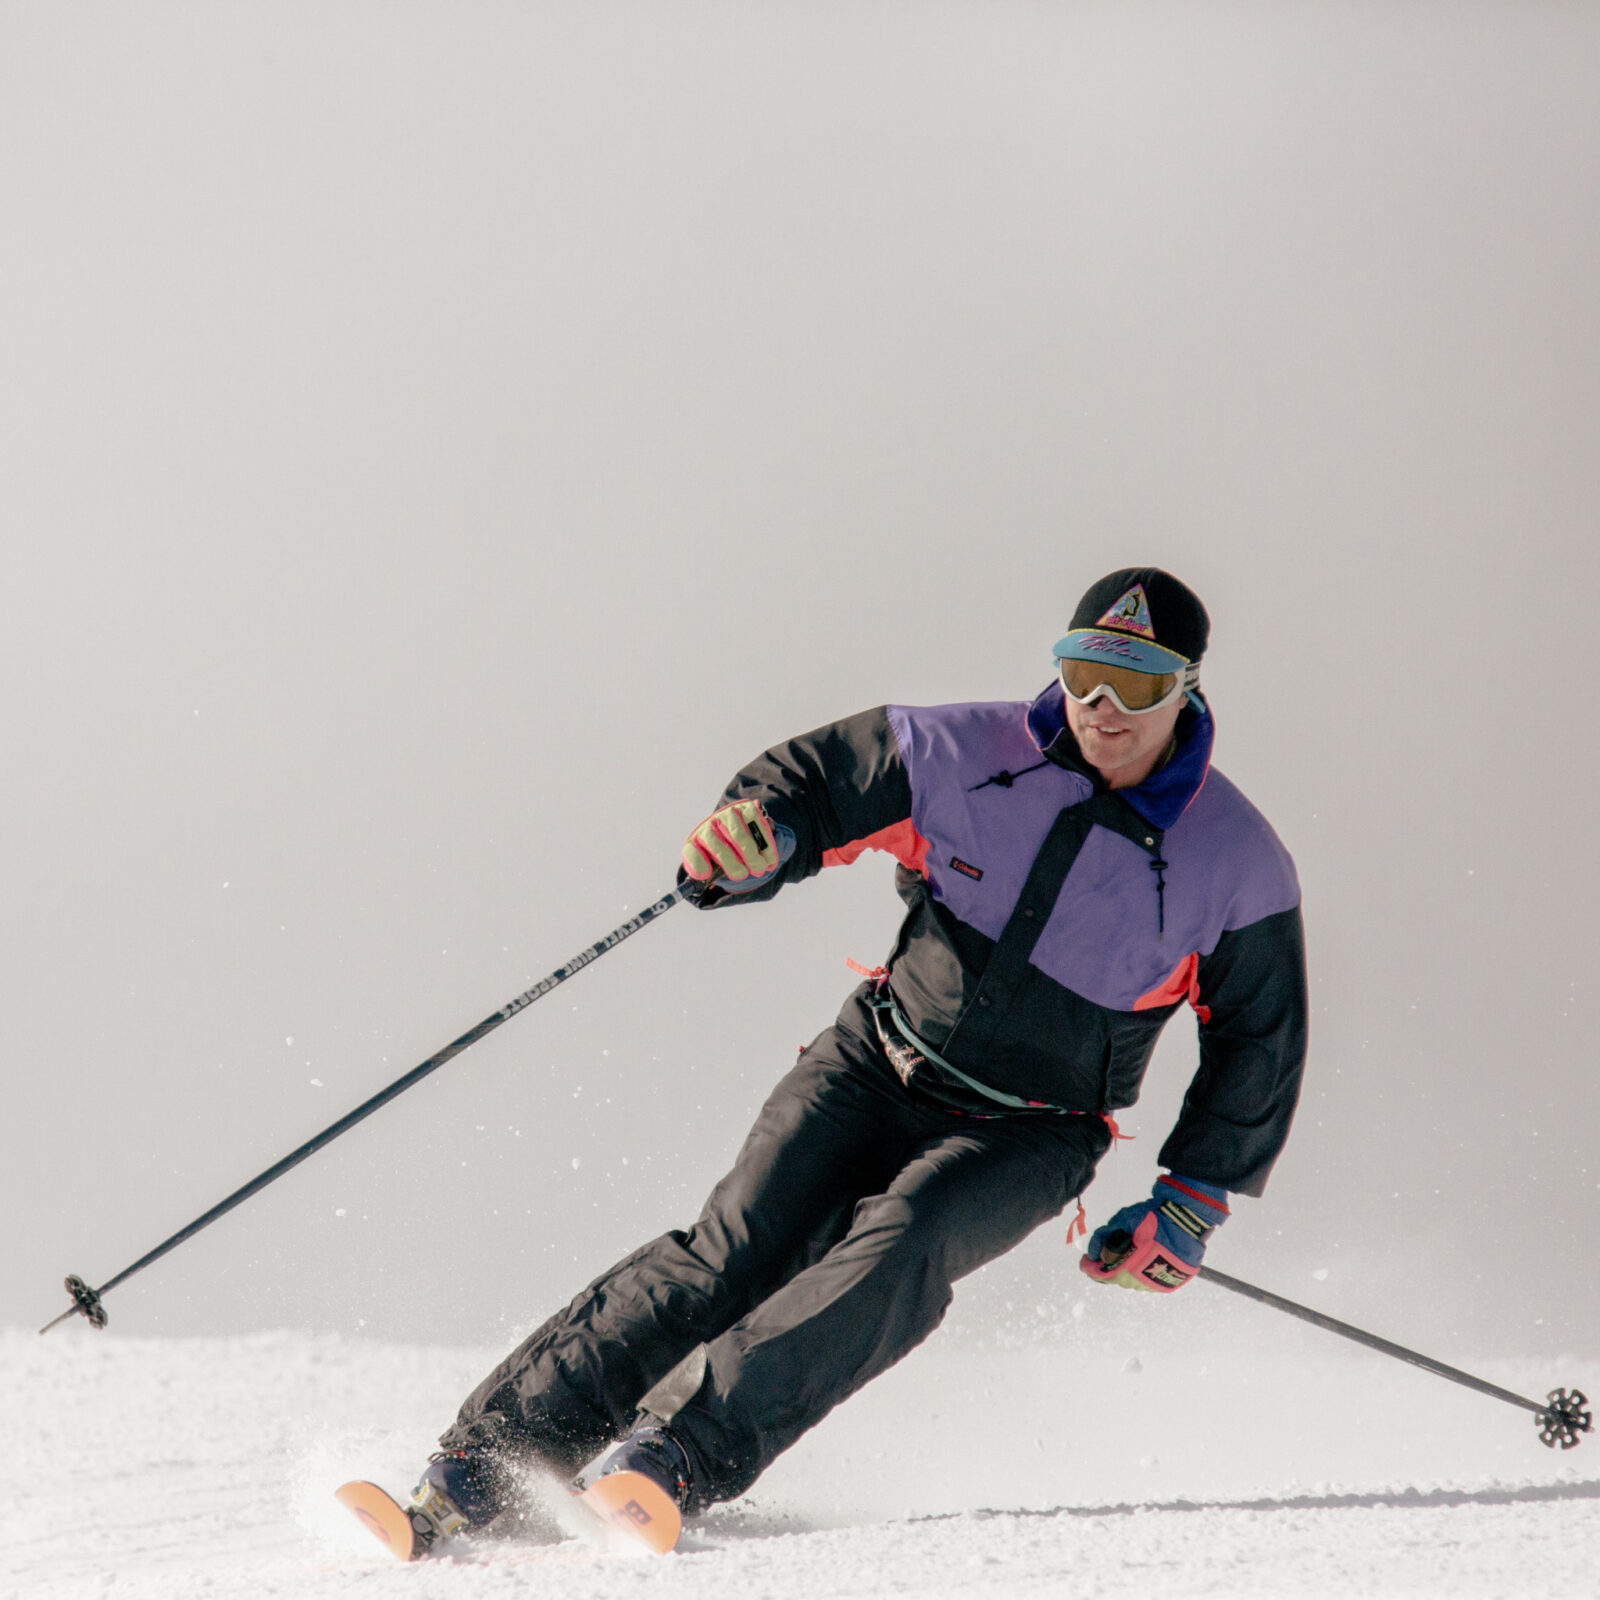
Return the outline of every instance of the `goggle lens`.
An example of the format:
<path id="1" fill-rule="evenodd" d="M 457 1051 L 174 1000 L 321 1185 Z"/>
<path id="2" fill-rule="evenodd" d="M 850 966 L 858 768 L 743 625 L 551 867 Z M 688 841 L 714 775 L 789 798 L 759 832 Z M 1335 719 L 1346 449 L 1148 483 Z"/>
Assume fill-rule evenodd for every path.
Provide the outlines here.
<path id="1" fill-rule="evenodd" d="M 1135 712 L 1151 710 L 1171 699 L 1179 684 L 1179 675 L 1174 673 L 1144 673 L 1098 661 L 1062 659 L 1059 664 L 1062 682 L 1068 694 L 1079 703 L 1086 703 L 1091 695 L 1102 688 L 1111 690 L 1126 711 Z"/>

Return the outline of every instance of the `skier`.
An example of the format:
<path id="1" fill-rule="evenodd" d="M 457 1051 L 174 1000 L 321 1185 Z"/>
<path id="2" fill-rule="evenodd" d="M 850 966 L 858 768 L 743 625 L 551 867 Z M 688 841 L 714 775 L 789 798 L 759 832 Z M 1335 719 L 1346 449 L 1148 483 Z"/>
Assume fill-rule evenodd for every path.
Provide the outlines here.
<path id="1" fill-rule="evenodd" d="M 1198 597 L 1169 573 L 1145 567 L 1114 572 L 1086 592 L 1056 648 L 1057 679 L 1032 702 L 880 707 L 778 745 L 740 771 L 684 846 L 681 877 L 704 910 L 771 898 L 782 887 L 875 849 L 893 854 L 907 914 L 893 949 L 772 1092 L 735 1162 L 689 1230 L 665 1233 L 606 1272 L 513 1352 L 466 1401 L 414 1493 L 409 1513 L 419 1550 L 493 1521 L 515 1503 L 522 1472 L 533 1467 L 592 1487 L 616 1472 L 648 1485 L 670 1520 L 737 1495 L 833 1406 L 906 1354 L 941 1322 L 956 1280 L 1011 1248 L 1080 1195 L 1116 1132 L 1113 1113 L 1134 1103 L 1159 1031 L 1184 1001 L 1199 1015 L 1200 1060 L 1150 1198 L 1121 1209 L 1090 1237 L 1080 1266 L 1096 1282 L 1169 1293 L 1191 1279 L 1233 1193 L 1259 1195 L 1290 1128 L 1306 1047 L 1306 993 L 1298 885 L 1290 857 L 1260 813 L 1210 763 L 1214 723 L 1198 687 L 1210 623 Z"/>

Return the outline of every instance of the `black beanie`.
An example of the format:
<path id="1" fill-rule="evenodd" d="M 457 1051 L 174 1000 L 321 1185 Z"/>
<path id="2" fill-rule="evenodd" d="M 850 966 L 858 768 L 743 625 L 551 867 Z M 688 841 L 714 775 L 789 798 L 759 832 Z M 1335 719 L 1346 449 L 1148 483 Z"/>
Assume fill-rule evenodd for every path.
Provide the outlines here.
<path id="1" fill-rule="evenodd" d="M 1083 595 L 1071 619 L 1070 632 L 1089 630 L 1122 634 L 1152 643 L 1193 663 L 1200 661 L 1209 643 L 1209 618 L 1201 601 L 1185 584 L 1159 568 L 1123 568 L 1099 580 Z M 1057 647 L 1057 655 L 1064 654 L 1065 639 Z"/>

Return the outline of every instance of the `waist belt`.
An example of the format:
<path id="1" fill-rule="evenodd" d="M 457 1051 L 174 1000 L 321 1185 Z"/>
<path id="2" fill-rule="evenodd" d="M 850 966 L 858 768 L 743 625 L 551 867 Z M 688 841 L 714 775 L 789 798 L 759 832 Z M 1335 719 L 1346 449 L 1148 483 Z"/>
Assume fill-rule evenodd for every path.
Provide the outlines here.
<path id="1" fill-rule="evenodd" d="M 1018 1112 L 1044 1112 L 1065 1115 L 1077 1114 L 1047 1102 L 1022 1098 L 993 1088 L 966 1074 L 942 1057 L 910 1027 L 888 987 L 886 974 L 880 977 L 873 973 L 874 982 L 866 997 L 881 1044 L 888 1059 L 903 1083 L 910 1087 L 919 1067 L 928 1067 L 929 1076 L 949 1087 L 962 1087 L 1001 1107 Z"/>

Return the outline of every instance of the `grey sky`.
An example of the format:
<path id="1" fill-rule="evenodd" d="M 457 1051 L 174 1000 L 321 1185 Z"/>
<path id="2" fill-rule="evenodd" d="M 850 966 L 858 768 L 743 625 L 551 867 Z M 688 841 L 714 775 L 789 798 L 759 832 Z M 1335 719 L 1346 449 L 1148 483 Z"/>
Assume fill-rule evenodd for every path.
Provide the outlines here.
<path id="1" fill-rule="evenodd" d="M 69 1269 L 98 1281 L 667 887 L 680 840 L 740 762 L 786 734 L 876 703 L 1031 696 L 1080 589 L 1112 566 L 1153 561 L 1178 571 L 1211 606 L 1218 762 L 1270 816 L 1301 866 L 1317 1009 L 1302 1118 L 1264 1201 L 1242 1205 L 1214 1259 L 1347 1316 L 1458 1350 L 1589 1348 L 1595 1323 L 1596 1081 L 1588 990 L 1595 962 L 1593 524 L 1600 425 L 1600 13 L 1585 5 L 0 4 L 0 646 L 5 668 L 6 1023 L 0 1322 L 43 1322 Z M 672 916 L 111 1300 L 114 1330 L 180 1332 L 306 1324 L 475 1339 L 544 1313 L 628 1247 L 690 1217 L 771 1083 L 897 926 L 889 864 L 872 858 L 747 913 Z M 1098 1216 L 1144 1192 L 1194 1055 L 1180 1020 L 1087 1203 Z M 968 1291 L 998 1317 L 1010 1287 L 1078 1293 L 1051 1229 Z"/>

